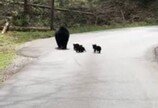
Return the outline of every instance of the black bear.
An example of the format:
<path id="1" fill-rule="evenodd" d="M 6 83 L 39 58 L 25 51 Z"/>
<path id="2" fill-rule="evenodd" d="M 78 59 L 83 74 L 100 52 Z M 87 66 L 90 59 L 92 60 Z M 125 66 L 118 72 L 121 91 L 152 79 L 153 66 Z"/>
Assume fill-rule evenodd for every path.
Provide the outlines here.
<path id="1" fill-rule="evenodd" d="M 81 53 L 85 51 L 86 51 L 84 47 L 81 45 L 77 44 L 73 44 L 74 48 L 75 51 L 79 53 Z"/>
<path id="2" fill-rule="evenodd" d="M 81 53 L 86 51 L 84 47 L 81 45 L 80 45 L 78 51 L 79 49 L 80 54 Z"/>
<path id="3" fill-rule="evenodd" d="M 77 42 L 76 44 L 73 44 L 73 49 L 76 51 L 79 47 L 80 46 Z"/>
<path id="4" fill-rule="evenodd" d="M 94 50 L 94 53 L 99 52 L 97 53 L 101 53 L 101 47 L 96 45 L 97 44 L 93 44 L 92 46 Z"/>
<path id="5" fill-rule="evenodd" d="M 68 28 L 62 27 L 61 26 L 57 32 L 56 30 L 55 37 L 58 47 L 58 49 L 67 49 L 67 44 L 69 39 L 69 35 L 70 35 L 68 30 L 66 29 Z"/>

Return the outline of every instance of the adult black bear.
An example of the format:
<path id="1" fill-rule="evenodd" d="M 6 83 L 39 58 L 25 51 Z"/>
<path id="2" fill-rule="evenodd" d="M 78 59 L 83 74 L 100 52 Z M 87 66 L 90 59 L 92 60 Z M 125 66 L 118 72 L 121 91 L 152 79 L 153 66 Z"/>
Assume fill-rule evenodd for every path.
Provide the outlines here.
<path id="1" fill-rule="evenodd" d="M 67 44 L 69 39 L 69 35 L 70 35 L 68 30 L 66 30 L 68 29 L 64 27 L 60 27 L 58 31 L 55 33 L 55 37 L 58 47 L 58 49 L 67 49 Z"/>

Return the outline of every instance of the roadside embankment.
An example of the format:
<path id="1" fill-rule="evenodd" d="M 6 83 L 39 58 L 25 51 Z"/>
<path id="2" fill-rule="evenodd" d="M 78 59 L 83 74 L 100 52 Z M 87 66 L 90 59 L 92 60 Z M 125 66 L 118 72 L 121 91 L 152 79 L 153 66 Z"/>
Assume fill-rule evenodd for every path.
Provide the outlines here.
<path id="1" fill-rule="evenodd" d="M 34 59 L 27 57 L 25 57 L 17 55 L 16 57 L 12 62 L 6 69 L 2 70 L 0 71 L 2 71 L 1 74 L 0 83 L 4 82 L 5 81 L 13 75 L 18 72 L 25 66 L 30 63 L 32 63 L 30 62 Z"/>
<path id="2" fill-rule="evenodd" d="M 21 45 L 16 48 L 15 49 L 16 55 L 15 55 L 16 57 L 15 58 L 6 69 L 1 70 L 1 74 L 0 83 L 1 83 L 5 81 L 10 77 L 21 70 L 25 66 L 29 64 L 40 57 L 41 56 L 45 56 L 45 55 L 53 50 L 55 46 L 55 42 L 52 41 L 54 40 L 49 38 L 47 39 L 40 39 L 28 42 L 25 43 Z"/>

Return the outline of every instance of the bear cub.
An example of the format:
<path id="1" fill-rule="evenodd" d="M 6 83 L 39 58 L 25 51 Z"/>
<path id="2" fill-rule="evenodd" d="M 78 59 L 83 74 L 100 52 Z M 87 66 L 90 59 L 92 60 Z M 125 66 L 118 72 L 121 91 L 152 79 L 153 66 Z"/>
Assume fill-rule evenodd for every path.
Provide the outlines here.
<path id="1" fill-rule="evenodd" d="M 94 52 L 95 53 L 101 53 L 101 47 L 95 44 L 92 45 Z"/>
<path id="2" fill-rule="evenodd" d="M 81 53 L 86 51 L 85 48 L 81 45 L 77 43 L 72 45 L 74 46 L 73 47 L 74 49 L 77 53 Z"/>

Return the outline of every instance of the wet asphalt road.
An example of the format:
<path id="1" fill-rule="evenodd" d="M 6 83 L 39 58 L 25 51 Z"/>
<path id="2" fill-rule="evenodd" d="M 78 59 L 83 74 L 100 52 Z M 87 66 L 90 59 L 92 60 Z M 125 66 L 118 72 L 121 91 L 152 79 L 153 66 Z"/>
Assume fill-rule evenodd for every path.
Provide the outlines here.
<path id="1" fill-rule="evenodd" d="M 21 50 L 21 54 L 35 58 L 38 57 L 35 61 L 28 65 L 15 75 L 7 81 L 4 84 L 0 89 L 0 108 L 158 108 L 158 65 L 153 54 L 153 48 L 158 45 L 158 27 L 146 27 L 123 29 L 119 29 L 96 32 L 77 34 L 72 34 L 68 46 L 69 50 L 55 50 L 56 44 L 53 38 L 47 39 L 34 41 L 29 43 L 26 47 Z M 84 53 L 74 53 L 72 44 L 77 42 L 81 44 L 88 50 Z M 94 43 L 101 45 L 103 50 L 101 54 L 94 54 L 91 45 Z"/>

